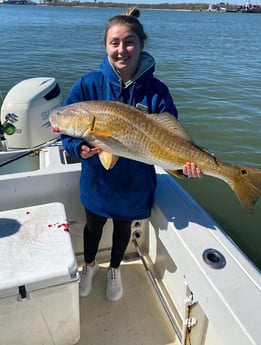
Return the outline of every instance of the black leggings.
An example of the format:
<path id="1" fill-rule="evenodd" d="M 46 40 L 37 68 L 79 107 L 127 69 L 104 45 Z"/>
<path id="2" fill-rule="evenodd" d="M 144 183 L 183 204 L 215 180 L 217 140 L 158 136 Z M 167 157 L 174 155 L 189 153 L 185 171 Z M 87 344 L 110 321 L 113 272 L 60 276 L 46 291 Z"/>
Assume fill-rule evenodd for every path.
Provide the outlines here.
<path id="1" fill-rule="evenodd" d="M 85 208 L 85 210 L 87 221 L 84 228 L 84 257 L 86 263 L 92 263 L 95 259 L 98 249 L 99 244 L 102 234 L 104 226 L 107 220 L 107 218 L 93 213 Z M 132 220 L 125 220 L 113 219 L 113 227 L 112 246 L 111 255 L 110 266 L 114 268 L 118 268 L 122 260 L 130 239 L 131 233 L 131 228 Z"/>

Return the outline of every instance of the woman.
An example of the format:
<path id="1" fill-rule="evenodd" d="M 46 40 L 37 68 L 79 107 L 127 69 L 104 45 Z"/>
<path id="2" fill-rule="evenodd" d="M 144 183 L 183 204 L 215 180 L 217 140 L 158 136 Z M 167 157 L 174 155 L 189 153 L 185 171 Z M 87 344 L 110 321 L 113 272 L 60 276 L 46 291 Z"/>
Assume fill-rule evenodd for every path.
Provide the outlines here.
<path id="1" fill-rule="evenodd" d="M 80 296 L 86 296 L 91 292 L 92 280 L 98 269 L 98 265 L 95 259 L 104 224 L 109 217 L 113 219 L 113 239 L 110 264 L 107 275 L 107 286 L 106 295 L 109 301 L 116 301 L 120 299 L 123 292 L 119 267 L 130 239 L 132 221 L 136 219 L 142 219 L 150 217 L 156 185 L 156 177 L 154 166 L 124 158 L 120 158 L 114 168 L 108 171 L 103 168 L 98 158 L 99 148 L 91 147 L 80 139 L 63 136 L 62 139 L 64 147 L 68 153 L 81 160 L 82 170 L 80 184 L 80 193 L 81 201 L 85 209 L 87 221 L 84 230 L 84 250 L 85 264 L 82 269 L 80 287 Z M 86 100 L 97 100 L 118 101 L 129 104 L 149 113 L 161 113 L 167 111 L 177 118 L 177 111 L 167 86 L 153 76 L 155 62 L 152 56 L 143 51 L 145 41 L 147 37 L 139 20 L 139 10 L 132 9 L 122 15 L 118 15 L 110 19 L 106 25 L 104 42 L 107 53 L 99 70 L 82 76 L 74 85 L 65 102 L 66 105 Z M 201 172 L 194 164 L 188 163 L 183 167 L 183 173 L 191 177 L 201 177 Z"/>

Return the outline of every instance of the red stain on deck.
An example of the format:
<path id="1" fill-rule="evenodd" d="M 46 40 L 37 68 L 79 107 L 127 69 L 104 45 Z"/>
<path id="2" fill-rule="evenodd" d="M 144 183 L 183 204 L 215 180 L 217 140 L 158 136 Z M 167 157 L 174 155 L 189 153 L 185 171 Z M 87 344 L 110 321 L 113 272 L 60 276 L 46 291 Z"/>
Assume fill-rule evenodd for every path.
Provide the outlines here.
<path id="1" fill-rule="evenodd" d="M 51 228 L 53 227 L 57 229 L 60 229 L 66 232 L 69 232 L 69 227 L 68 223 L 58 223 L 58 222 L 54 224 L 48 224 L 48 227 Z"/>
<path id="2" fill-rule="evenodd" d="M 48 228 L 53 228 L 60 229 L 66 232 L 69 232 L 69 224 L 65 222 L 66 223 L 61 223 L 57 222 L 53 224 L 48 224 Z M 26 211 L 26 215 L 30 215 L 31 213 L 31 211 Z"/>
<path id="3" fill-rule="evenodd" d="M 69 227 L 68 223 L 61 223 L 63 224 L 59 224 L 58 227 L 59 228 L 63 228 L 64 231 L 68 232 L 69 231 Z"/>

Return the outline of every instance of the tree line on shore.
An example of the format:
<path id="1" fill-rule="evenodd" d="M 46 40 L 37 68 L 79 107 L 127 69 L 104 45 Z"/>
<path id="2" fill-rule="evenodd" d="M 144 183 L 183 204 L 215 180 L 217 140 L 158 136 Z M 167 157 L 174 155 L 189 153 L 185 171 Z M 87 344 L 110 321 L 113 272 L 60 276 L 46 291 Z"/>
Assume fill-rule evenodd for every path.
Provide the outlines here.
<path id="1" fill-rule="evenodd" d="M 200 11 L 207 11 L 210 5 L 206 3 L 176 3 L 171 4 L 167 3 L 151 4 L 147 4 L 125 3 L 105 2 L 101 1 L 85 2 L 77 0 L 67 1 L 68 0 L 63 1 L 59 0 L 43 0 L 43 3 L 47 5 L 61 6 L 65 6 L 100 7 L 104 8 L 108 7 L 125 8 L 133 7 L 137 7 L 140 9 L 156 9 L 177 10 Z M 231 5 L 227 3 L 220 3 L 216 5 L 217 9 L 222 7 L 230 10 L 235 10 L 240 6 L 236 5 Z"/>

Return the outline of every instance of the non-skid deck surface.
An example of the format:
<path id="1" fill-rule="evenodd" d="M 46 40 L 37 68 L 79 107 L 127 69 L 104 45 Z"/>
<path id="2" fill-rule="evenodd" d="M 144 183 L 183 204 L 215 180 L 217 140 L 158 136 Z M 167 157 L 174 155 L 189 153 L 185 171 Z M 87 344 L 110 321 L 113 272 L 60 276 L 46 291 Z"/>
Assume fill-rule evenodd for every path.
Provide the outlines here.
<path id="1" fill-rule="evenodd" d="M 131 263 L 121 265 L 121 274 L 124 292 L 121 300 L 117 302 L 110 302 L 105 298 L 107 265 L 101 265 L 98 274 L 94 277 L 92 292 L 88 297 L 80 297 L 81 337 L 77 345 L 171 345 L 178 344 L 174 332 L 166 315 L 152 286 L 144 268 L 139 260 Z"/>

